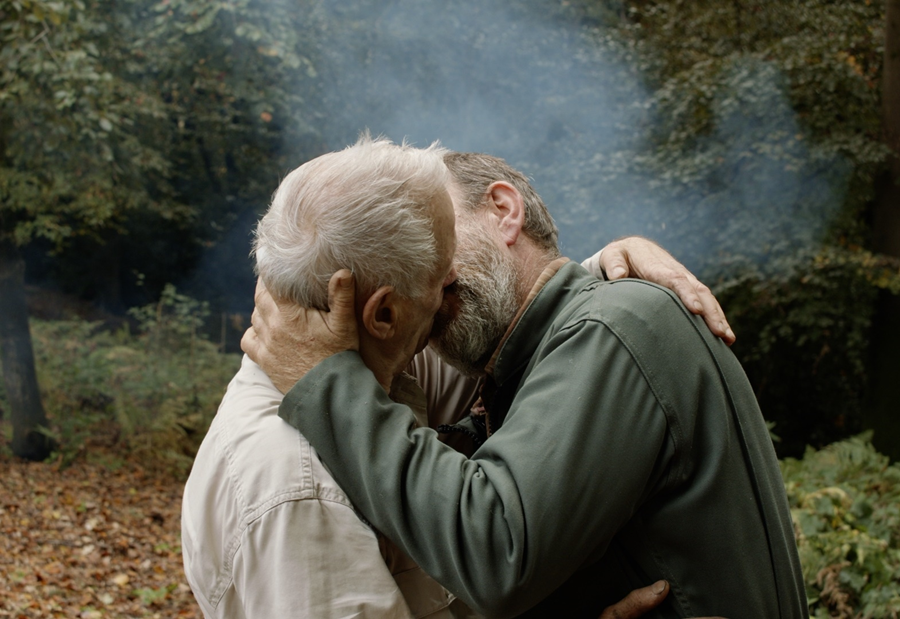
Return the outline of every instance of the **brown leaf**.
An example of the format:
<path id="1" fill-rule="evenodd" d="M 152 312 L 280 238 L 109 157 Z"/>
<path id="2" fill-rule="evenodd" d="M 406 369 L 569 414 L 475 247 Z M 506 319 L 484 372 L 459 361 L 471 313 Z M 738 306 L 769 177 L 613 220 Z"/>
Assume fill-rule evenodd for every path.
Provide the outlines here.
<path id="1" fill-rule="evenodd" d="M 53 463 L 27 463 L 0 453 L 0 554 L 4 559 L 0 564 L 0 617 L 30 619 L 38 617 L 149 617 L 145 604 L 130 592 L 136 589 L 155 589 L 176 581 L 181 584 L 154 605 L 153 616 L 201 619 L 200 611 L 184 578 L 180 552 L 167 550 L 162 544 L 176 550 L 179 545 L 182 482 L 127 465 L 113 472 L 96 463 L 101 457 L 123 459 L 122 453 L 89 452 L 65 470 L 56 470 Z"/>

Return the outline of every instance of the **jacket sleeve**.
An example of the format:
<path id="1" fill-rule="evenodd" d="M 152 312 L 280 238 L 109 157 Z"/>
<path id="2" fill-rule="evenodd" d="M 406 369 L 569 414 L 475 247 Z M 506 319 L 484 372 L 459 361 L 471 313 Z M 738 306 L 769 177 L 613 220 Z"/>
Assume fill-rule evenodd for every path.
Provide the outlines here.
<path id="1" fill-rule="evenodd" d="M 298 382 L 282 403 L 280 414 L 308 438 L 358 509 L 432 576 L 478 611 L 491 616 L 512 616 L 525 611 L 554 590 L 589 558 L 598 558 L 619 528 L 627 521 L 665 468 L 659 457 L 666 438 L 666 418 L 641 371 L 622 342 L 600 323 L 585 320 L 556 333 L 542 348 L 512 404 L 503 426 L 469 459 L 440 443 L 432 430 L 411 428 L 408 409 L 389 400 L 356 352 L 344 352 L 327 359 Z"/>

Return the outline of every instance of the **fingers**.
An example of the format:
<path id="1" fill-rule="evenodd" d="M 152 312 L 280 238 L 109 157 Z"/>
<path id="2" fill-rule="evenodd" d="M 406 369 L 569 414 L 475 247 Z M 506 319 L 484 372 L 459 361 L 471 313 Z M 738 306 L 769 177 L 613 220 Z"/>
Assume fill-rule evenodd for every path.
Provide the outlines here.
<path id="1" fill-rule="evenodd" d="M 701 315 L 712 333 L 723 340 L 729 346 L 733 344 L 736 338 L 728 323 L 724 313 L 719 303 L 708 287 L 687 271 L 681 272 L 673 271 L 665 278 L 670 282 L 670 286 L 690 311 L 695 314 Z"/>
<path id="2" fill-rule="evenodd" d="M 262 282 L 258 277 L 257 285 L 254 297 L 255 307 L 251 317 L 251 324 L 259 331 L 266 331 L 263 327 L 271 322 L 271 317 L 278 314 L 278 307 L 276 302 L 271 295 Z"/>
<path id="3" fill-rule="evenodd" d="M 665 598 L 669 590 L 668 582 L 663 579 L 649 586 L 633 591 L 621 601 L 610 607 L 606 608 L 599 619 L 634 619 L 640 617 L 660 604 Z"/>
<path id="4" fill-rule="evenodd" d="M 260 278 L 257 278 L 257 282 L 254 297 L 254 302 L 256 307 L 269 308 L 276 303 Z"/>
<path id="5" fill-rule="evenodd" d="M 251 325 L 242 338 L 242 350 L 244 345 L 244 339 L 251 338 L 252 345 L 257 349 L 268 345 L 269 341 L 268 337 L 270 332 L 268 323 L 272 320 L 270 311 L 265 312 L 269 315 L 269 321 L 264 320 L 263 315 L 258 306 L 252 312 L 250 321 Z M 243 350 L 255 361 L 255 356 L 246 350 Z M 276 307 L 274 304 L 269 307 Z M 254 353 L 258 355 L 259 351 Z"/>
<path id="6" fill-rule="evenodd" d="M 720 305 L 708 287 L 702 283 L 682 265 L 663 249 L 650 241 L 637 237 L 628 237 L 611 243 L 602 250 L 600 261 L 606 272 L 608 279 L 613 280 L 628 276 L 642 278 L 668 288 L 675 292 L 690 312 L 701 315 L 712 333 L 719 337 L 729 346 L 733 344 L 736 338 L 727 321 Z"/>
<path id="7" fill-rule="evenodd" d="M 354 279 L 352 273 L 345 268 L 333 274 L 329 282 L 329 312 L 321 315 L 325 326 L 342 346 L 343 350 L 359 350 L 359 340 L 356 317 Z"/>
<path id="8" fill-rule="evenodd" d="M 628 261 L 628 254 L 626 249 L 620 244 L 612 243 L 603 249 L 600 262 L 608 280 L 614 280 L 623 278 L 627 276 L 632 269 Z"/>
<path id="9" fill-rule="evenodd" d="M 258 299 L 259 295 L 267 291 L 265 285 L 260 277 L 258 277 L 255 288 L 254 297 L 255 303 Z"/>
<path id="10" fill-rule="evenodd" d="M 696 314 L 700 314 L 704 312 L 704 306 L 698 292 L 698 287 L 704 287 L 695 277 L 685 270 L 681 271 L 667 269 L 664 274 L 661 271 L 659 279 L 667 282 L 665 285 L 674 291 L 689 310 Z"/>
<path id="11" fill-rule="evenodd" d="M 334 314 L 335 318 L 343 320 L 355 318 L 355 300 L 354 279 L 352 273 L 346 269 L 342 269 L 333 274 L 329 282 L 328 291 L 329 311 Z"/>
<path id="12" fill-rule="evenodd" d="M 702 308 L 701 312 L 696 311 L 693 313 L 701 313 L 707 325 L 712 332 L 730 346 L 736 341 L 736 337 L 733 331 L 730 327 L 723 311 L 719 303 L 708 287 L 698 281 L 695 288 Z"/>

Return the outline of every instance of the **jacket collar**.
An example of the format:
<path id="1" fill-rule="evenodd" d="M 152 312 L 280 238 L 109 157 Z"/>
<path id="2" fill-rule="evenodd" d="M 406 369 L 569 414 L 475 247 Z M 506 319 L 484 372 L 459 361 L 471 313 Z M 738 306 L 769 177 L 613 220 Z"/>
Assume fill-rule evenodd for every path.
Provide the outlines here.
<path id="1" fill-rule="evenodd" d="M 503 384 L 506 378 L 528 363 L 545 334 L 549 323 L 584 286 L 587 275 L 582 267 L 566 258 L 560 258 L 550 263 L 541 274 L 507 330 L 485 370 L 486 374 L 492 377 L 498 386 Z"/>

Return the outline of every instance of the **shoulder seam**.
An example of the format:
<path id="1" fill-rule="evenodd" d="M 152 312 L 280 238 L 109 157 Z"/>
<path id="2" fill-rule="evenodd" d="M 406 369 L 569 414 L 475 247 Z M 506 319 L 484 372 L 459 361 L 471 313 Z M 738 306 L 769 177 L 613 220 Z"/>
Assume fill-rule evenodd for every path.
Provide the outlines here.
<path id="1" fill-rule="evenodd" d="M 669 485 L 670 480 L 679 478 L 682 473 L 682 469 L 684 465 L 682 456 L 684 440 L 682 427 L 673 411 L 673 408 L 666 398 L 662 397 L 654 378 L 653 374 L 637 353 L 634 347 L 622 333 L 611 325 L 601 316 L 595 315 L 592 309 L 591 315 L 583 317 L 564 327 L 560 331 L 565 331 L 586 323 L 595 323 L 603 326 L 622 346 L 628 353 L 635 363 L 648 385 L 658 405 L 665 415 L 669 432 L 673 438 L 677 462 L 675 467 L 667 473 L 665 486 Z"/>

